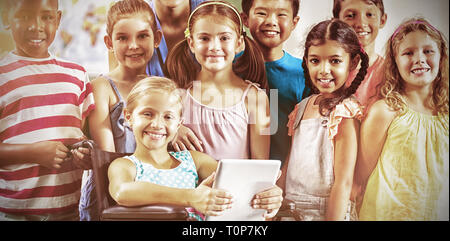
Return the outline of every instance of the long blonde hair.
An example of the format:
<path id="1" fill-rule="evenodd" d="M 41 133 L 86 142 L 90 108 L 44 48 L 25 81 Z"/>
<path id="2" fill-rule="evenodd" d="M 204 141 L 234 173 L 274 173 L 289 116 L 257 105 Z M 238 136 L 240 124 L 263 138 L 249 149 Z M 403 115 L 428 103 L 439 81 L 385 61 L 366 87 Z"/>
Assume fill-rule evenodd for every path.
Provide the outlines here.
<path id="1" fill-rule="evenodd" d="M 433 82 L 432 95 L 427 104 L 436 111 L 441 114 L 449 114 L 449 68 L 448 45 L 443 35 L 427 21 L 423 18 L 412 18 L 402 23 L 388 40 L 386 48 L 385 61 L 385 68 L 384 75 L 385 81 L 380 90 L 381 97 L 384 98 L 389 107 L 396 111 L 404 112 L 406 106 L 406 102 L 402 96 L 404 92 L 404 81 L 399 72 L 395 59 L 400 44 L 406 35 L 412 32 L 421 31 L 429 35 L 438 45 L 440 53 L 439 73 Z"/>

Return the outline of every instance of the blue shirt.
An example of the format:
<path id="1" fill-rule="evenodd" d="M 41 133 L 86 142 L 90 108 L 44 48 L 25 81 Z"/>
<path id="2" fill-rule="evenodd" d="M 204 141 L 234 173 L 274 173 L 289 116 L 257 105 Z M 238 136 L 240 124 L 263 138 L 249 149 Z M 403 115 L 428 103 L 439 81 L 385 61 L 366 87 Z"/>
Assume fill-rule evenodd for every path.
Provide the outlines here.
<path id="1" fill-rule="evenodd" d="M 305 91 L 305 80 L 302 65 L 302 59 L 297 58 L 284 51 L 284 55 L 281 59 L 271 62 L 266 62 L 265 64 L 266 72 L 269 88 L 278 90 L 278 108 L 276 109 L 272 107 L 273 103 L 271 103 L 271 130 L 277 129 L 276 133 L 271 136 L 270 158 L 280 160 L 283 162 L 289 152 L 291 143 L 288 133 L 287 122 L 288 124 L 288 116 L 294 109 L 296 104 L 301 101 Z M 274 119 L 277 115 L 278 120 Z M 276 110 L 279 110 L 276 116 Z"/>
<path id="2" fill-rule="evenodd" d="M 162 35 L 162 39 L 160 44 L 158 48 L 155 48 L 153 55 L 150 61 L 148 62 L 146 70 L 147 74 L 151 76 L 164 76 L 162 65 L 163 67 L 168 54 L 168 50 L 167 43 L 166 43 L 164 35 Z M 161 25 L 159 20 L 154 9 L 154 5 L 153 1 L 148 1 L 149 6 L 150 5 L 154 12 L 157 26 L 157 30 L 158 29 L 162 31 Z M 191 12 L 201 3 L 205 1 L 206 0 L 191 0 L 190 2 Z"/>

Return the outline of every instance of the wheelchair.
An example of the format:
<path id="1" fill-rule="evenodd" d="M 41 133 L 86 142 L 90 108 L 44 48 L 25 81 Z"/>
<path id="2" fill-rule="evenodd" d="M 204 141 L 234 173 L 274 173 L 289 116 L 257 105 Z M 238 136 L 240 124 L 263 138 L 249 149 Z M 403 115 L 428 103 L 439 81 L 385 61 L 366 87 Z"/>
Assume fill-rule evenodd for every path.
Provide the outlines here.
<path id="1" fill-rule="evenodd" d="M 99 149 L 93 141 L 89 140 L 85 140 L 70 147 L 73 148 L 81 146 L 90 149 L 92 166 L 95 183 L 95 190 L 97 199 L 98 215 L 100 217 L 100 221 L 195 221 L 195 219 L 189 216 L 185 206 L 165 204 L 156 204 L 134 207 L 126 207 L 117 204 L 109 194 L 109 189 L 108 168 L 112 161 L 118 158 L 133 154 L 131 153 L 125 153 L 109 152 Z"/>
<path id="2" fill-rule="evenodd" d="M 196 221 L 196 219 L 189 216 L 185 206 L 166 204 L 156 204 L 134 207 L 130 207 L 122 206 L 116 203 L 109 193 L 109 188 L 108 169 L 111 162 L 118 158 L 133 154 L 131 153 L 125 153 L 111 152 L 100 150 L 92 140 L 86 140 L 70 146 L 74 148 L 81 146 L 90 149 L 90 155 L 95 183 L 95 192 L 97 199 L 98 216 L 101 221 Z M 294 201 L 285 199 L 277 214 L 272 220 L 279 221 L 284 217 L 292 217 L 297 221 L 302 221 L 302 215 L 296 210 Z"/>

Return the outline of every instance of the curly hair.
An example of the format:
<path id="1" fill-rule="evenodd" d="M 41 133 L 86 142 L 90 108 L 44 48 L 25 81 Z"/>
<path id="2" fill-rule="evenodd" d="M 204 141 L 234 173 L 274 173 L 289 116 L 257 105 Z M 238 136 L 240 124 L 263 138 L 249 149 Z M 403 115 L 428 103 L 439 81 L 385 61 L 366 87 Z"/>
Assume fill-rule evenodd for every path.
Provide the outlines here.
<path id="1" fill-rule="evenodd" d="M 421 31 L 429 35 L 434 40 L 435 40 L 439 48 L 440 54 L 439 72 L 432 85 L 432 97 L 427 100 L 427 105 L 429 106 L 438 113 L 445 114 L 449 114 L 449 68 L 448 45 L 446 40 L 443 35 L 428 22 L 423 18 L 417 17 L 406 20 L 402 23 L 388 40 L 385 55 L 385 71 L 384 77 L 385 81 L 380 90 L 380 97 L 385 99 L 385 101 L 390 108 L 401 113 L 405 111 L 406 103 L 403 97 L 405 85 L 404 81 L 399 72 L 395 58 L 398 52 L 398 47 L 407 34 L 417 31 Z"/>
<path id="2" fill-rule="evenodd" d="M 338 42 L 345 51 L 350 54 L 350 59 L 352 60 L 358 56 L 360 57 L 360 69 L 350 86 L 346 87 L 345 84 L 340 88 L 334 92 L 336 97 L 330 98 L 325 98 L 319 101 L 319 111 L 322 116 L 328 116 L 330 112 L 334 109 L 336 105 L 340 103 L 345 99 L 353 95 L 365 77 L 369 64 L 369 60 L 368 56 L 363 49 L 353 28 L 341 20 L 334 18 L 334 19 L 322 21 L 313 27 L 307 36 L 305 44 L 305 49 L 302 66 L 303 67 L 306 84 L 312 91 L 312 93 L 319 93 L 318 89 L 313 84 L 307 66 L 307 59 L 310 46 L 319 46 L 324 44 L 328 40 L 332 40 Z"/>

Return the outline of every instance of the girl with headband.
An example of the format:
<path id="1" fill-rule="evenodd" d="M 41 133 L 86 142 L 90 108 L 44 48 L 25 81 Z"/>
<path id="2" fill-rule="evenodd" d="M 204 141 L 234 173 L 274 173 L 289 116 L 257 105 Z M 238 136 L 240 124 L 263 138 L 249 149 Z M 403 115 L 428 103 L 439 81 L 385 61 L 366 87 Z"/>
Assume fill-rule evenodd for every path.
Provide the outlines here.
<path id="1" fill-rule="evenodd" d="M 241 18 L 237 9 L 228 3 L 220 1 L 208 1 L 199 5 L 191 14 L 186 32 L 186 39 L 177 44 L 169 54 L 166 62 L 168 75 L 177 82 L 180 87 L 187 89 L 183 101 L 183 125 L 178 132 L 178 141 L 173 142 L 176 150 L 185 149 L 196 150 L 191 146 L 186 147 L 184 143 L 190 144 L 190 138 L 186 134 L 186 130 L 200 139 L 204 152 L 217 160 L 228 158 L 235 159 L 268 159 L 270 142 L 269 130 L 270 126 L 270 113 L 267 95 L 264 90 L 267 86 L 264 65 L 263 55 L 252 40 L 246 36 Z M 281 205 L 282 197 L 280 188 L 275 186 L 266 192 L 269 202 L 267 206 L 269 211 L 265 218 L 270 218 L 274 216 Z M 236 54 L 241 52 L 245 48 L 243 55 L 234 61 Z"/>
<path id="2" fill-rule="evenodd" d="M 188 128 L 201 140 L 204 152 L 212 156 L 217 160 L 225 158 L 244 158 L 267 159 L 269 155 L 270 136 L 265 133 L 269 133 L 270 119 L 268 97 L 263 89 L 267 87 L 263 56 L 253 41 L 245 35 L 239 12 L 231 4 L 220 1 L 209 1 L 201 4 L 194 10 L 189 19 L 186 34 L 186 39 L 181 42 L 170 52 L 166 63 L 169 76 L 176 81 L 183 88 L 187 89 L 184 101 L 184 126 Z M 175 149 L 191 149 L 189 138 L 184 135 L 181 128 L 178 139 L 174 144 Z M 245 52 L 234 62 L 235 57 L 245 46 Z M 194 55 L 196 62 L 192 57 Z"/>
<path id="3" fill-rule="evenodd" d="M 399 27 L 388 41 L 386 52 L 385 84 L 381 87 L 381 100 L 375 102 L 361 126 L 360 137 L 360 154 L 357 172 L 361 180 L 368 180 L 360 212 L 360 220 L 448 220 L 449 161 L 448 157 L 449 149 L 449 78 L 448 45 L 440 32 L 424 19 L 417 18 L 406 21 Z"/>

